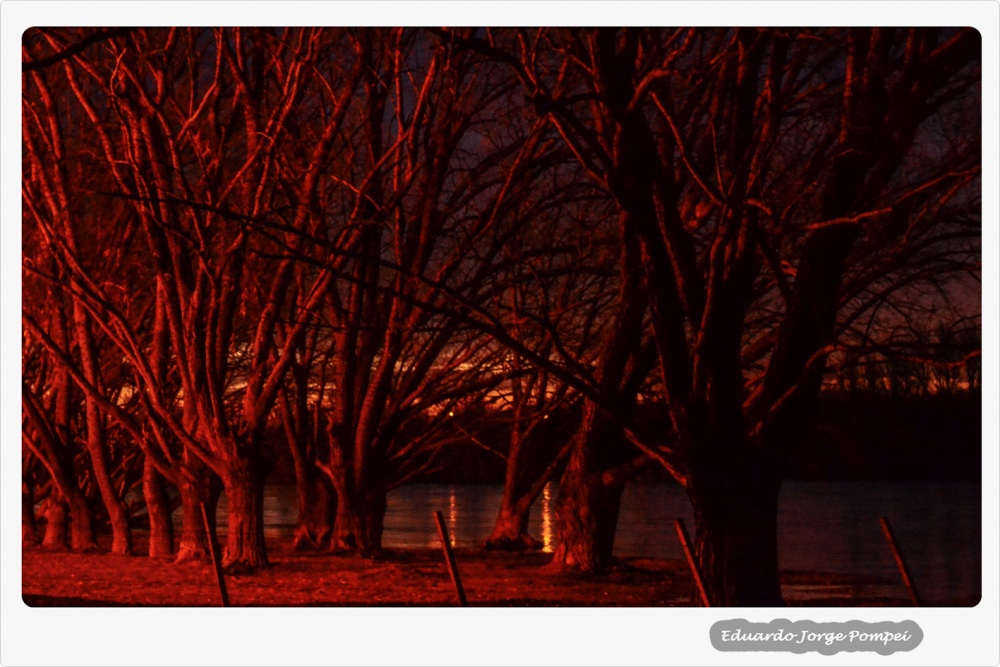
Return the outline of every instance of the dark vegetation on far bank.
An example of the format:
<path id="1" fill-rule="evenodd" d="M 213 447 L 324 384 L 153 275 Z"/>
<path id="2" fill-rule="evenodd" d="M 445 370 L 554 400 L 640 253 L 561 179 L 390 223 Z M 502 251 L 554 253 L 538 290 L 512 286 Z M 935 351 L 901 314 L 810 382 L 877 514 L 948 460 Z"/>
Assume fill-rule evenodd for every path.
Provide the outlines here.
<path id="1" fill-rule="evenodd" d="M 982 397 L 978 391 L 910 396 L 896 396 L 876 392 L 827 391 L 822 393 L 804 424 L 803 446 L 794 448 L 785 471 L 785 478 L 795 480 L 911 480 L 978 481 L 981 476 Z M 502 483 L 504 479 L 504 457 L 509 439 L 507 427 L 499 423 L 479 434 L 475 447 L 462 442 L 451 446 L 442 458 L 439 470 L 419 480 L 432 483 Z M 537 441 L 542 446 L 555 450 L 571 433 L 574 416 L 569 411 L 551 415 Z M 659 467 L 649 465 L 637 475 L 642 481 L 672 481 Z M 274 479 L 280 480 L 291 473 L 290 462 L 280 461 Z M 650 404 L 647 417 L 650 424 L 657 424 L 658 407 Z"/>

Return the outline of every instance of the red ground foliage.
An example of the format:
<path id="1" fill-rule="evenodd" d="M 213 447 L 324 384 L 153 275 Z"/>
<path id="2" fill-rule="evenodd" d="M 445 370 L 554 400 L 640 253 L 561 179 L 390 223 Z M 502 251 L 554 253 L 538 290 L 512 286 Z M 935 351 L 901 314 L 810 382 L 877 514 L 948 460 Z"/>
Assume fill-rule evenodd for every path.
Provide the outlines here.
<path id="1" fill-rule="evenodd" d="M 298 552 L 278 546 L 271 550 L 272 567 L 257 574 L 227 577 L 228 594 L 234 606 L 447 606 L 456 604 L 456 596 L 440 550 L 391 551 L 380 560 L 367 560 L 354 556 Z M 582 577 L 560 573 L 549 565 L 550 555 L 541 553 L 521 554 L 457 550 L 456 556 L 461 578 L 471 606 L 687 606 L 695 603 L 693 582 L 683 561 L 630 559 L 618 562 L 606 575 Z M 204 562 L 179 563 L 142 556 L 122 557 L 103 552 L 77 553 L 24 549 L 22 567 L 22 595 L 29 606 L 218 606 L 219 593 L 211 564 Z M 841 606 L 908 605 L 902 583 L 874 579 L 805 573 L 783 573 L 782 586 L 789 605 Z"/>

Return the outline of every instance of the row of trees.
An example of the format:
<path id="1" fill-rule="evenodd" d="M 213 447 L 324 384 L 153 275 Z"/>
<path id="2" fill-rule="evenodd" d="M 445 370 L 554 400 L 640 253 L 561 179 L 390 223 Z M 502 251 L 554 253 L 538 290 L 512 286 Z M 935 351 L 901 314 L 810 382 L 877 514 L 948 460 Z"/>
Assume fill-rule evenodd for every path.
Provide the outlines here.
<path id="1" fill-rule="evenodd" d="M 905 305 L 954 304 L 979 274 L 979 35 L 968 30 L 588 29 L 185 29 L 29 30 L 23 44 L 23 427 L 26 513 L 47 493 L 45 543 L 92 547 L 95 535 L 86 490 L 95 488 L 119 553 L 131 551 L 126 491 L 141 482 L 150 524 L 150 555 L 171 554 L 170 487 L 184 505 L 180 557 L 205 553 L 198 506 L 228 496 L 227 567 L 251 570 L 268 565 L 261 504 L 276 432 L 290 451 L 301 500 L 296 544 L 379 554 L 387 492 L 434 469 L 447 445 L 477 446 L 486 413 L 506 415 L 507 478 L 491 547 L 524 548 L 529 507 L 547 482 L 560 476 L 556 562 L 571 570 L 598 571 L 610 564 L 622 486 L 643 465 L 661 465 L 686 488 L 695 510 L 697 552 L 714 604 L 778 604 L 776 506 L 785 455 L 796 443 L 797 421 L 820 389 L 829 358 L 842 365 L 875 351 Z M 553 445 L 543 424 L 554 411 L 573 415 L 572 433 Z"/>

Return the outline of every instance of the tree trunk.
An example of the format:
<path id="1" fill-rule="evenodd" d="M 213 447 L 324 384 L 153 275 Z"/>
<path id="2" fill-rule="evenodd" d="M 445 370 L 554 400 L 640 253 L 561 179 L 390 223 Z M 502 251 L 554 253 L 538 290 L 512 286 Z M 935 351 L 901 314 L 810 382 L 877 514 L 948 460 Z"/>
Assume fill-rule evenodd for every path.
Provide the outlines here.
<path id="1" fill-rule="evenodd" d="M 323 469 L 336 493 L 336 510 L 333 533 L 330 547 L 331 551 L 353 551 L 366 558 L 375 558 L 382 555 L 382 538 L 387 501 L 386 492 L 381 483 L 374 480 L 369 469 L 356 459 L 350 445 L 344 447 L 343 442 L 354 442 L 345 438 L 334 438 L 331 431 L 331 441 L 329 465 Z"/>
<path id="2" fill-rule="evenodd" d="M 36 546 L 38 543 L 34 507 L 34 495 L 31 485 L 22 481 L 22 546 L 27 547 Z"/>
<path id="3" fill-rule="evenodd" d="M 277 405 L 293 461 L 299 507 L 296 528 L 293 540 L 293 548 L 297 550 L 328 548 L 332 537 L 336 497 L 330 482 L 320 471 L 316 463 L 318 442 L 322 436 L 320 406 L 321 400 L 314 401 L 312 415 L 309 406 L 309 361 L 312 357 L 311 351 L 307 351 L 302 363 L 291 364 L 290 375 L 295 388 L 293 401 L 285 391 L 279 393 Z"/>
<path id="4" fill-rule="evenodd" d="M 728 465 L 726 471 L 711 472 L 693 480 L 686 489 L 694 510 L 696 528 L 695 545 L 697 560 L 712 606 L 784 606 L 779 579 L 777 548 L 777 505 L 781 482 L 778 476 L 762 470 L 762 466 L 740 469 Z"/>
<path id="5" fill-rule="evenodd" d="M 375 558 L 382 555 L 382 540 L 385 513 L 387 504 L 385 492 L 377 489 L 356 493 L 345 493 L 343 489 L 338 489 L 336 516 L 333 539 L 330 548 L 340 551 L 354 551 L 366 558 Z"/>
<path id="6" fill-rule="evenodd" d="M 144 462 L 143 477 L 143 490 L 150 530 L 148 556 L 152 558 L 169 557 L 173 552 L 173 527 L 169 500 L 163 478 L 149 459 Z"/>
<path id="7" fill-rule="evenodd" d="M 512 429 L 505 474 L 505 480 L 500 506 L 492 534 L 485 542 L 484 548 L 488 550 L 513 551 L 523 551 L 541 548 L 542 543 L 528 535 L 528 525 L 530 508 L 534 499 L 530 495 L 530 490 L 525 491 L 522 479 L 526 473 L 526 440 L 517 421 L 521 413 L 517 412 Z"/>
<path id="8" fill-rule="evenodd" d="M 600 473 L 586 470 L 580 461 L 583 457 L 574 452 L 571 456 L 567 470 L 560 484 L 560 491 L 557 503 L 557 544 L 553 561 L 558 567 L 564 570 L 588 573 L 602 573 L 611 565 L 623 485 L 606 486 L 602 481 Z"/>
<path id="9" fill-rule="evenodd" d="M 228 501 L 227 524 L 227 535 L 223 563 L 227 570 L 237 572 L 252 572 L 269 567 L 264 536 L 263 503 L 263 478 L 252 462 L 244 459 L 238 459 L 232 463 L 223 480 L 224 489 Z"/>
<path id="10" fill-rule="evenodd" d="M 110 471 L 109 459 L 106 444 L 106 430 L 103 416 L 96 400 L 93 396 L 87 395 L 85 399 L 86 429 L 86 447 L 90 455 L 91 465 L 103 504 L 108 514 L 113 534 L 112 553 L 128 556 L 132 551 L 131 534 L 126 510 L 123 502 L 116 492 Z M 74 301 L 73 311 L 77 342 L 84 376 L 99 391 L 102 387 L 99 354 L 91 332 L 86 313 L 78 301 Z M 71 246 L 76 244 L 70 235 Z"/>
<path id="11" fill-rule="evenodd" d="M 299 470 L 297 465 L 296 473 L 299 508 L 293 546 L 296 550 L 313 549 L 323 549 L 329 547 L 333 532 L 333 521 L 335 514 L 335 496 L 326 479 L 308 470 Z"/>
<path id="12" fill-rule="evenodd" d="M 56 492 L 55 491 L 44 501 L 42 509 L 46 522 L 42 545 L 44 549 L 59 550 L 66 549 L 68 545 L 68 517 L 67 508 L 64 502 L 56 498 Z"/>
<path id="13" fill-rule="evenodd" d="M 508 494 L 506 487 L 504 493 L 493 531 L 489 538 L 485 542 L 485 549 L 489 550 L 510 551 L 517 551 L 536 550 L 542 548 L 542 543 L 529 535 L 528 526 L 530 510 L 530 499 L 524 495 L 516 499 L 513 493 Z"/>
<path id="14" fill-rule="evenodd" d="M 108 468 L 107 456 L 102 441 L 103 437 L 87 435 L 87 445 L 94 474 L 100 494 L 101 500 L 108 514 L 112 530 L 112 553 L 122 555 L 129 555 L 132 551 L 131 532 L 128 523 L 127 513 L 123 503 L 116 493 Z M 97 408 L 90 407 L 88 398 L 88 412 Z M 88 423 L 93 420 L 88 416 Z"/>
<path id="15" fill-rule="evenodd" d="M 67 501 L 70 519 L 70 538 L 71 546 L 74 551 L 89 551 L 97 548 L 96 536 L 94 530 L 90 507 L 86 498 L 79 489 L 73 488 L 68 494 Z"/>
<path id="16" fill-rule="evenodd" d="M 197 481 L 182 480 L 178 489 L 181 497 L 182 515 L 181 533 L 176 562 L 182 562 L 190 560 L 208 560 L 210 556 L 200 504 L 204 503 L 210 519 L 215 516 L 218 498 L 218 491 L 210 481 L 208 472 L 203 469 L 195 473 Z"/>
<path id="17" fill-rule="evenodd" d="M 568 463 L 562 479 L 556 507 L 557 519 L 557 542 L 553 564 L 565 570 L 590 573 L 602 573 L 611 564 L 621 498 L 625 482 L 606 483 L 604 478 L 607 471 L 622 461 L 622 440 L 620 434 L 598 410 L 594 404 L 589 402 L 585 404 L 580 427 L 574 439 Z"/>

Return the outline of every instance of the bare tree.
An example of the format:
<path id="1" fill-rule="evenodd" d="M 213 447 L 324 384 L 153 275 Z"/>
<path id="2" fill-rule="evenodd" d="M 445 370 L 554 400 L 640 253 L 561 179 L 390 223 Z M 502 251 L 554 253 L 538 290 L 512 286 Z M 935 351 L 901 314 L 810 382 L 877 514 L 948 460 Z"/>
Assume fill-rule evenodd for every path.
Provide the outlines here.
<path id="1" fill-rule="evenodd" d="M 781 601 L 777 572 L 776 515 L 783 454 L 793 445 L 795 418 L 818 391 L 828 355 L 832 349 L 850 267 L 868 263 L 876 249 L 918 243 L 947 219 L 946 204 L 978 181 L 978 154 L 972 141 L 958 140 L 925 163 L 917 159 L 936 125 L 947 124 L 949 108 L 969 108 L 978 80 L 978 40 L 973 31 L 615 30 L 492 31 L 470 39 L 450 33 L 455 43 L 509 64 L 537 109 L 557 128 L 589 174 L 605 188 L 619 210 L 619 230 L 625 250 L 622 266 L 649 307 L 662 379 L 661 394 L 674 431 L 668 443 L 653 443 L 626 428 L 632 441 L 684 483 L 696 512 L 698 557 L 714 604 L 773 604 Z M 559 514 L 564 538 L 574 538 L 566 523 L 594 499 L 582 493 Z M 581 446 L 579 468 L 598 472 Z M 598 401 L 610 415 L 618 412 L 605 401 Z"/>
<path id="2" fill-rule="evenodd" d="M 482 65 L 479 58 L 435 44 L 423 32 L 398 30 L 366 33 L 364 100 L 357 136 L 344 172 L 332 175 L 340 190 L 329 193 L 327 209 L 345 211 L 328 234 L 339 239 L 356 233 L 356 244 L 337 241 L 337 257 L 330 261 L 336 274 L 319 319 L 328 328 L 325 382 L 334 388 L 326 414 L 330 456 L 323 466 L 337 494 L 333 547 L 373 555 L 380 553 L 386 491 L 424 471 L 442 446 L 430 436 L 443 436 L 444 419 L 458 402 L 469 402 L 498 382 L 486 360 L 493 354 L 481 330 L 465 323 L 470 311 L 483 308 L 493 290 L 491 279 L 511 229 L 524 221 L 507 210 L 529 184 L 534 155 L 545 149 L 539 134 L 529 125 L 523 134 L 499 138 L 490 136 L 510 85 L 495 66 Z M 406 429 L 414 419 L 423 424 L 419 435 Z"/>
<path id="3" fill-rule="evenodd" d="M 604 239 L 605 243 L 580 243 L 577 225 L 568 221 L 593 214 L 594 194 L 564 156 L 552 156 L 558 160 L 550 169 L 551 177 L 536 185 L 523 205 L 529 207 L 531 224 L 507 241 L 505 253 L 509 261 L 502 280 L 509 287 L 491 304 L 506 333 L 519 348 L 506 346 L 501 358 L 505 381 L 496 391 L 503 426 L 509 432 L 505 463 L 504 487 L 494 529 L 484 544 L 487 549 L 523 550 L 542 546 L 527 533 L 530 508 L 549 482 L 562 472 L 571 448 L 571 437 L 553 433 L 553 422 L 562 422 L 579 409 L 580 393 L 568 381 L 552 372 L 547 364 L 534 362 L 518 350 L 530 350 L 533 358 L 587 369 L 609 320 L 603 313 L 614 297 L 616 275 L 608 263 L 607 245 L 616 246 L 616 239 Z"/>
<path id="4" fill-rule="evenodd" d="M 40 497 L 46 522 L 42 546 L 48 548 L 58 548 L 70 546 L 75 550 L 88 550 L 96 547 L 96 539 L 91 508 L 79 485 L 71 436 L 74 431 L 71 421 L 73 408 L 72 381 L 64 370 L 50 363 L 36 345 L 28 344 L 25 349 L 22 388 L 22 409 L 23 413 L 22 440 L 26 450 L 31 452 L 42 465 L 49 479 L 48 497 Z M 55 335 L 59 335 L 61 323 L 58 314 L 52 323 Z"/>
<path id="5" fill-rule="evenodd" d="M 256 245 L 250 229 L 267 215 L 288 214 L 287 243 L 295 246 L 308 224 L 314 224 L 311 205 L 320 170 L 330 152 L 352 96 L 337 92 L 359 74 L 335 65 L 317 75 L 316 63 L 338 45 L 321 44 L 320 31 L 222 31 L 144 30 L 107 40 L 102 51 L 78 55 L 63 62 L 63 73 L 73 94 L 73 113 L 90 124 L 103 164 L 108 194 L 130 203 L 154 268 L 153 280 L 166 316 L 163 322 L 183 400 L 168 405 L 150 350 L 139 345 L 140 332 L 109 306 L 115 302 L 78 262 L 71 262 L 91 308 L 101 313 L 104 327 L 130 361 L 146 404 L 156 422 L 183 446 L 186 457 L 196 457 L 220 478 L 230 504 L 226 564 L 251 569 L 267 564 L 260 503 L 264 470 L 260 469 L 260 438 L 297 340 L 305 332 L 307 305 L 282 349 L 275 351 L 272 331 L 282 305 L 279 298 L 291 278 L 292 259 L 269 260 Z M 295 200 L 289 203 L 275 187 L 277 150 L 296 127 L 290 116 L 309 85 L 327 112 L 323 138 L 312 150 L 312 170 L 293 189 Z M 270 298 L 261 312 L 250 313 L 242 290 L 251 269 L 271 276 Z M 317 303 L 331 274 L 323 271 L 314 278 L 313 305 Z M 54 50 L 64 46 L 58 34 L 44 34 Z"/>
<path id="6" fill-rule="evenodd" d="M 28 75 L 33 85 L 28 88 L 36 94 L 25 101 L 25 123 L 23 137 L 29 177 L 25 179 L 23 191 L 28 211 L 37 218 L 46 220 L 46 232 L 38 240 L 41 245 L 59 245 L 79 255 L 81 242 L 67 212 L 80 213 L 79 205 L 71 202 L 71 165 L 67 163 L 67 139 L 62 125 L 50 121 L 59 113 L 55 94 L 41 74 Z M 106 419 L 95 398 L 88 395 L 84 397 L 85 421 L 79 432 L 89 454 L 91 467 L 104 505 L 110 518 L 113 532 L 113 552 L 123 554 L 131 553 L 131 538 L 123 502 L 116 492 L 111 478 L 110 463 L 105 445 Z M 60 323 L 59 334 L 66 333 L 60 343 L 63 354 L 70 355 L 72 346 L 81 372 L 86 381 L 99 391 L 103 390 L 100 354 L 90 318 L 82 303 L 71 296 L 68 300 L 68 311 Z"/>

